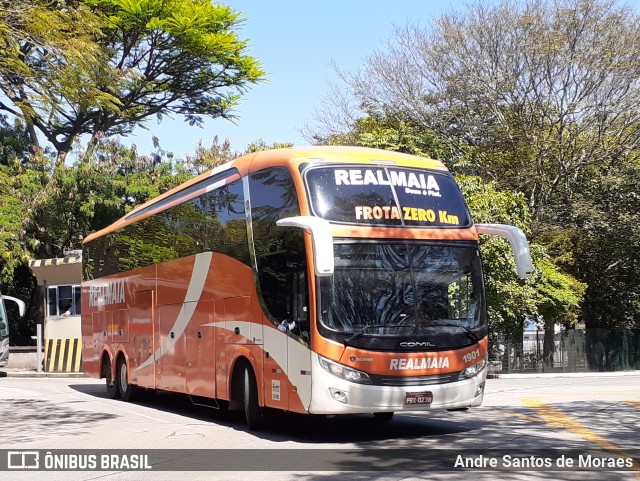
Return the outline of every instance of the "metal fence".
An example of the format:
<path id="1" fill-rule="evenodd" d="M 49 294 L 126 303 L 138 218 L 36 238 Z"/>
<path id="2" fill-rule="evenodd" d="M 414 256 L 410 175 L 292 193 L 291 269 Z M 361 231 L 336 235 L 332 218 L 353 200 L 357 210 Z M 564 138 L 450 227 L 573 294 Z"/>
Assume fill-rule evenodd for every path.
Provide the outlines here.
<path id="1" fill-rule="evenodd" d="M 577 329 L 562 331 L 554 334 L 553 345 L 550 349 L 545 363 L 544 350 L 544 331 L 537 331 L 523 335 L 522 341 L 515 342 L 497 341 L 500 345 L 491 349 L 489 368 L 489 374 L 563 372 L 607 372 L 631 370 L 640 370 L 640 330 Z"/>

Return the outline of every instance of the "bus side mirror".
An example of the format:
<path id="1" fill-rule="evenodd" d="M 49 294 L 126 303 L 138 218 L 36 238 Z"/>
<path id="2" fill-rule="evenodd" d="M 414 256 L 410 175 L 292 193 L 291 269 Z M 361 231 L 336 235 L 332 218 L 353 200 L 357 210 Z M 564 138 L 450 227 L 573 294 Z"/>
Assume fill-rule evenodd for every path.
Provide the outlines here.
<path id="1" fill-rule="evenodd" d="M 23 317 L 25 313 L 25 304 L 22 300 L 9 296 L 2 296 L 2 297 L 5 301 L 7 300 L 15 302 L 18 306 L 19 312 L 20 317 Z"/>
<path id="2" fill-rule="evenodd" d="M 307 230 L 312 235 L 315 274 L 318 276 L 331 276 L 334 272 L 334 264 L 333 241 L 332 228 L 330 224 L 327 220 L 318 217 L 308 216 L 297 216 L 280 219 L 276 221 L 276 225 L 284 227 L 297 227 Z"/>
<path id="3" fill-rule="evenodd" d="M 528 242 L 522 230 L 514 226 L 499 224 L 476 224 L 477 231 L 481 234 L 496 235 L 504 237 L 509 241 L 514 254 L 518 276 L 525 279 L 530 277 L 533 271 L 532 264 Z"/>

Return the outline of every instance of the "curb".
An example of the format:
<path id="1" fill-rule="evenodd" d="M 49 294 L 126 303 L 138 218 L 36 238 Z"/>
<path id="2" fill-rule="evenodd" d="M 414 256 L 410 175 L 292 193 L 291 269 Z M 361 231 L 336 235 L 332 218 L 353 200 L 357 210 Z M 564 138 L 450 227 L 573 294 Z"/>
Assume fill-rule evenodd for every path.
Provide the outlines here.
<path id="1" fill-rule="evenodd" d="M 0 378 L 6 377 L 17 378 L 78 378 L 87 377 L 84 373 L 80 372 L 67 373 L 63 372 L 38 372 L 34 370 L 5 369 L 0 371 Z"/>
<path id="2" fill-rule="evenodd" d="M 631 371 L 594 372 L 582 372 L 572 373 L 568 372 L 548 373 L 522 373 L 500 374 L 488 374 L 486 379 L 519 379 L 542 378 L 573 378 L 596 377 L 613 377 L 636 376 L 640 376 L 640 371 L 636 370 Z"/>

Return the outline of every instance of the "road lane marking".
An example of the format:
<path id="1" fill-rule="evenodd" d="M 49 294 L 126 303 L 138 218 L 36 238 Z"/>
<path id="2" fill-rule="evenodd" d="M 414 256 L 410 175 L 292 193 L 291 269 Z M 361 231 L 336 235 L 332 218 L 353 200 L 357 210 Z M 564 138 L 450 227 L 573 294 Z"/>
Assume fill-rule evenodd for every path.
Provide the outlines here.
<path id="1" fill-rule="evenodd" d="M 604 438 L 577 421 L 564 413 L 541 400 L 537 398 L 521 398 L 521 401 L 528 407 L 532 408 L 542 419 L 548 425 L 559 429 L 568 431 L 592 443 L 596 444 L 605 450 L 617 456 L 624 458 L 631 458 L 633 457 Z M 640 471 L 640 466 L 634 462 L 633 468 Z M 638 472 L 637 477 L 640 481 L 640 472 Z"/>
<path id="2" fill-rule="evenodd" d="M 624 403 L 628 404 L 637 409 L 640 409 L 640 400 L 625 400 Z"/>
<path id="3" fill-rule="evenodd" d="M 509 411 L 507 411 L 499 409 L 494 409 L 495 412 L 509 416 L 536 422 L 544 422 L 541 418 L 537 417 L 530 416 L 522 414 Z"/>
<path id="4" fill-rule="evenodd" d="M 546 398 L 559 399 L 564 398 L 568 399 L 576 397 L 581 397 L 585 396 L 593 398 L 594 395 L 601 396 L 636 396 L 640 395 L 640 390 L 619 391 L 615 391 L 597 392 L 592 390 L 592 391 L 579 392 L 565 393 L 537 393 L 535 394 L 537 398 Z"/>

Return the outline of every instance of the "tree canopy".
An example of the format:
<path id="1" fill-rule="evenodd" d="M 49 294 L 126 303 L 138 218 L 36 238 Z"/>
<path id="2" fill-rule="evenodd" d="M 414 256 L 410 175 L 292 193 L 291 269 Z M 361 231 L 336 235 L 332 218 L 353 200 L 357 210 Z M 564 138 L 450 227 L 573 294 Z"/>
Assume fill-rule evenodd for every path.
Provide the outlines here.
<path id="1" fill-rule="evenodd" d="M 23 2 L 19 0 L 4 3 L 5 12 L 0 17 L 0 87 L 4 96 L 0 101 L 0 110 L 20 118 L 28 128 L 32 144 L 38 145 L 38 133 L 53 145 L 61 162 L 79 135 L 88 134 L 94 143 L 97 135 L 125 135 L 152 116 L 180 115 L 192 125 L 201 123 L 205 117 L 233 117 L 233 107 L 249 85 L 261 80 L 264 74 L 258 61 L 246 53 L 247 42 L 238 38 L 235 30 L 243 19 L 230 8 L 207 0 L 67 0 Z"/>

